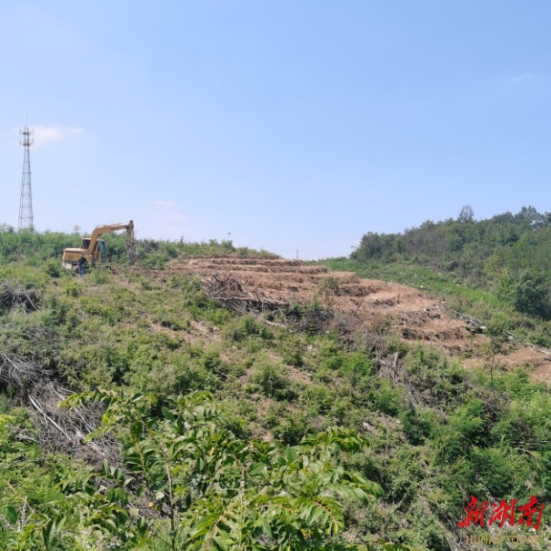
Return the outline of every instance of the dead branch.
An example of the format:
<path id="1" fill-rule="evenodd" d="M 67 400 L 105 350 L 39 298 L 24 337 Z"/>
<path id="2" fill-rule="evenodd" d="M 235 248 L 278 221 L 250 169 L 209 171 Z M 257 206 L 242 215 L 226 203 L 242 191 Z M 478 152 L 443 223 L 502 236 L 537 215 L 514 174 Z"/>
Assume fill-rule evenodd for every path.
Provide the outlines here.
<path id="1" fill-rule="evenodd" d="M 203 282 L 203 287 L 206 293 L 211 299 L 219 302 L 232 311 L 239 313 L 262 313 L 268 311 L 274 311 L 291 306 L 288 303 L 272 299 L 267 293 L 256 291 L 254 293 L 246 290 L 238 279 L 228 276 L 217 277 L 213 275 Z"/>
<path id="2" fill-rule="evenodd" d="M 106 459 L 115 464 L 119 459 L 119 445 L 114 439 L 105 437 L 92 442 L 84 443 L 86 436 L 100 426 L 103 412 L 102 406 L 94 403 L 85 408 L 75 408 L 71 410 L 59 407 L 60 403 L 71 395 L 71 391 L 65 388 L 54 378 L 52 373 L 14 354 L 0 351 L 0 384 L 14 389 L 19 399 L 28 404 L 31 417 L 39 429 L 39 443 L 47 449 L 80 457 L 93 464 L 97 464 Z M 28 439 L 31 437 L 24 436 L 22 438 Z"/>
<path id="3" fill-rule="evenodd" d="M 6 311 L 20 306 L 26 310 L 33 311 L 38 310 L 36 305 L 37 299 L 35 291 L 26 289 L 17 281 L 5 281 L 0 284 L 0 311 Z"/>

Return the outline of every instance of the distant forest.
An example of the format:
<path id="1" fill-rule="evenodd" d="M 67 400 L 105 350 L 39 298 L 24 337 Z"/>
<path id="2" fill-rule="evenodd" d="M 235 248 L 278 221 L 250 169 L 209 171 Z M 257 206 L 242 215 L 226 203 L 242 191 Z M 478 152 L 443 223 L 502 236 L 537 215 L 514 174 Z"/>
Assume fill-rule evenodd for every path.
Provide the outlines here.
<path id="1" fill-rule="evenodd" d="M 407 262 L 429 267 L 442 273 L 455 274 L 462 283 L 492 291 L 523 313 L 545 319 L 551 319 L 551 213 L 539 213 L 533 206 L 523 207 L 516 215 L 509 212 L 484 220 L 476 220 L 473 210 L 469 205 L 461 209 L 458 218 L 437 222 L 427 221 L 417 228 L 406 229 L 403 233 L 390 234 L 366 233 L 361 240 L 359 247 L 351 254 L 351 259 L 363 263 L 377 262 L 382 263 Z"/>

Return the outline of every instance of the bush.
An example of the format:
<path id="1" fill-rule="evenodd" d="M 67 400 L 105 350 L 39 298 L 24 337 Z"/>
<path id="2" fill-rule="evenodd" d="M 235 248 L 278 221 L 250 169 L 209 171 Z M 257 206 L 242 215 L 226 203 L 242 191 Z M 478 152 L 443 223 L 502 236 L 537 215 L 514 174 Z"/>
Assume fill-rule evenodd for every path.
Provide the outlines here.
<path id="1" fill-rule="evenodd" d="M 273 333 L 263 324 L 257 321 L 251 316 L 245 316 L 238 318 L 225 329 L 224 334 L 229 340 L 236 342 L 243 342 L 248 338 L 257 336 L 264 340 L 272 340 L 274 337 Z"/>
<path id="2" fill-rule="evenodd" d="M 521 277 L 519 282 L 515 288 L 513 305 L 517 310 L 528 315 L 535 316 L 548 320 L 551 315 L 550 288 L 543 276 L 537 276 L 529 272 L 525 272 Z"/>
<path id="3" fill-rule="evenodd" d="M 264 359 L 256 364 L 254 373 L 250 376 L 250 381 L 259 385 L 261 391 L 265 396 L 279 400 L 290 400 L 295 399 L 296 395 L 292 388 L 291 382 L 282 366 Z"/>
<path id="4" fill-rule="evenodd" d="M 44 272 L 50 277 L 54 278 L 58 278 L 61 276 L 61 272 L 62 268 L 59 261 L 53 260 L 48 260 L 44 265 Z"/>
<path id="5" fill-rule="evenodd" d="M 178 249 L 174 244 L 170 243 L 166 243 L 164 247 L 164 249 L 167 255 L 171 258 L 177 258 L 179 254 Z"/>
<path id="6" fill-rule="evenodd" d="M 142 256 L 139 261 L 140 266 L 150 269 L 163 269 L 165 265 L 170 259 L 169 255 L 165 253 L 154 252 Z"/>
<path id="7" fill-rule="evenodd" d="M 304 413 L 289 411 L 285 404 L 281 403 L 270 406 L 265 418 L 265 425 L 270 428 L 275 439 L 286 445 L 297 445 L 309 434 L 313 433 L 314 431 L 309 419 Z"/>
<path id="8" fill-rule="evenodd" d="M 298 413 L 280 420 L 278 424 L 271 429 L 275 439 L 286 445 L 293 446 L 299 444 L 308 435 L 313 433 L 314 431 L 306 415 Z"/>
<path id="9" fill-rule="evenodd" d="M 103 285 L 109 282 L 109 274 L 106 268 L 97 265 L 91 270 L 90 279 L 93 283 L 97 285 Z"/>

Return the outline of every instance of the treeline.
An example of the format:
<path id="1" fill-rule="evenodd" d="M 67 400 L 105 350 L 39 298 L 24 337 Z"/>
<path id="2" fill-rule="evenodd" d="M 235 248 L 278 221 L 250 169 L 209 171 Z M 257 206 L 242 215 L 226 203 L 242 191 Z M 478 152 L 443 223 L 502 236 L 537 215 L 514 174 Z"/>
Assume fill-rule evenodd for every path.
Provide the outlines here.
<path id="1" fill-rule="evenodd" d="M 408 262 L 430 267 L 438 271 L 455 274 L 461 282 L 480 288 L 490 289 L 521 312 L 546 319 L 551 319 L 551 213 L 539 213 L 533 206 L 523 207 L 516 215 L 509 212 L 484 220 L 475 220 L 472 208 L 467 206 L 462 208 L 459 217 L 438 222 L 427 221 L 417 228 L 412 228 L 396 234 L 381 234 L 369 232 L 362 237 L 359 247 L 352 253 L 351 258 L 360 262 Z"/>
<path id="2" fill-rule="evenodd" d="M 62 259 L 64 249 L 71 247 L 80 247 L 83 236 L 89 236 L 89 233 L 80 233 L 77 227 L 72 234 L 66 233 L 46 231 L 41 233 L 27 230 L 19 232 L 7 224 L 0 224 L 0 265 L 12 262 L 24 261 L 27 265 L 37 265 L 46 261 L 56 261 Z M 163 240 L 141 239 L 136 241 L 136 247 L 139 257 L 139 265 L 148 268 L 162 268 L 169 260 L 183 256 L 205 255 L 214 256 L 228 255 L 245 256 L 257 255 L 273 257 L 276 256 L 265 251 L 256 251 L 247 247 L 236 247 L 231 240 L 218 241 L 213 239 L 205 242 L 187 242 L 182 239 L 178 240 Z M 120 234 L 105 234 L 100 237 L 107 242 L 110 261 L 117 263 L 127 261 L 126 235 Z"/>
<path id="3" fill-rule="evenodd" d="M 81 234 L 78 230 L 72 233 L 50 232 L 52 231 L 40 232 L 25 230 L 20 232 L 6 224 L 0 224 L 0 264 L 7 264 L 11 262 L 25 261 L 32 266 L 42 261 L 62 259 L 64 249 L 71 247 L 80 247 L 83 237 L 91 234 Z M 127 259 L 125 235 L 107 234 L 101 237 L 107 242 L 110 255 L 114 261 Z"/>

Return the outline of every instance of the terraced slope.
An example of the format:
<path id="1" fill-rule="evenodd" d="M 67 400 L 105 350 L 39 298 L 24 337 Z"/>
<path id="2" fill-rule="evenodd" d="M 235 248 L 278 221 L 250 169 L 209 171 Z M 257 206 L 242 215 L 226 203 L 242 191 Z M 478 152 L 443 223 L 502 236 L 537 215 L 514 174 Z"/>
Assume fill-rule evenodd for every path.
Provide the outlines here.
<path id="1" fill-rule="evenodd" d="M 214 258 L 193 258 L 187 261 L 174 263 L 162 272 L 150 272 L 156 278 L 178 273 L 197 274 L 202 280 L 214 275 L 238 279 L 247 290 L 263 292 L 273 299 L 293 303 L 306 304 L 315 299 L 323 303 L 327 302 L 336 310 L 354 314 L 373 329 L 386 324 L 405 341 L 423 341 L 439 346 L 452 355 L 469 358 L 463 361 L 466 368 L 483 364 L 482 350 L 488 339 L 476 328 L 470 327 L 466 321 L 453 317 L 446 308 L 445 303 L 417 289 L 394 283 L 359 278 L 355 273 L 331 271 L 324 267 L 307 265 L 300 261 L 279 259 L 218 257 Z M 526 365 L 534 365 L 533 378 L 540 381 L 551 381 L 551 357 L 543 351 L 521 346 L 498 358 L 498 364 L 508 369 Z"/>

